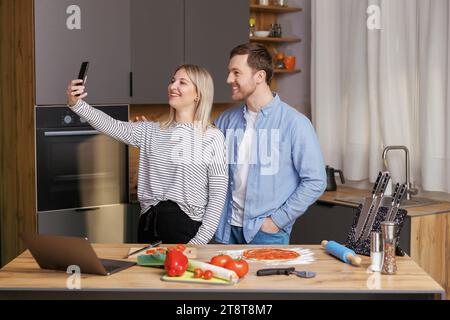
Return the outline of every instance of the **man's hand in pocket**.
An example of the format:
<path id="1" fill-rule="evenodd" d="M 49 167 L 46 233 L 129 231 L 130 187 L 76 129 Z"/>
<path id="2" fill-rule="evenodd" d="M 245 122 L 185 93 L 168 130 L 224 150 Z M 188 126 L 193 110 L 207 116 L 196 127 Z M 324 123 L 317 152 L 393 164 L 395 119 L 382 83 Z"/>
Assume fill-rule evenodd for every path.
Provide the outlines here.
<path id="1" fill-rule="evenodd" d="M 264 221 L 261 227 L 261 231 L 268 233 L 278 233 L 280 230 L 270 217 L 267 217 Z"/>

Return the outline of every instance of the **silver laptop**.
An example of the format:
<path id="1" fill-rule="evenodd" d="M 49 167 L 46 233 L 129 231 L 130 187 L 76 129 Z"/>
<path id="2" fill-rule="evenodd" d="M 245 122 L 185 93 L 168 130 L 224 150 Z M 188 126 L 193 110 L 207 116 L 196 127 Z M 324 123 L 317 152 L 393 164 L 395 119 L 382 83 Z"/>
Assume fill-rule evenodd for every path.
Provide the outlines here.
<path id="1" fill-rule="evenodd" d="M 37 233 L 22 233 L 20 236 L 26 246 L 38 264 L 43 269 L 49 269 L 66 271 L 69 266 L 74 265 L 79 266 L 81 273 L 101 275 L 110 275 L 130 267 L 136 264 L 135 262 L 103 259 L 99 259 L 88 240 L 84 238 L 35 234 Z"/>

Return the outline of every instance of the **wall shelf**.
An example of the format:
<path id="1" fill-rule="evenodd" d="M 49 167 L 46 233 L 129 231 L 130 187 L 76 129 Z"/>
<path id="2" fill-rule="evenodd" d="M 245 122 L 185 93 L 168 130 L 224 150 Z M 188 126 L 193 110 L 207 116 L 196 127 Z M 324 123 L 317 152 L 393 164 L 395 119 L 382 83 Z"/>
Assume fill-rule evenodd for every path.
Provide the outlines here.
<path id="1" fill-rule="evenodd" d="M 274 73 L 277 74 L 289 74 L 300 73 L 303 71 L 300 69 L 295 69 L 291 70 L 283 69 L 274 69 Z"/>
<path id="2" fill-rule="evenodd" d="M 250 41 L 253 42 L 259 42 L 278 43 L 291 43 L 300 42 L 302 41 L 301 38 L 289 37 L 283 37 L 279 38 L 271 37 L 250 37 Z"/>
<path id="3" fill-rule="evenodd" d="M 291 17 L 297 19 L 303 11 L 302 7 L 279 6 L 275 5 L 260 5 L 258 0 L 249 0 L 249 5 L 250 17 L 256 20 L 255 21 L 254 30 L 270 30 L 273 24 L 276 24 L 279 16 L 285 14 L 293 14 Z M 278 46 L 283 45 L 283 49 L 286 50 L 290 44 L 291 45 L 302 42 L 301 38 L 293 36 L 288 36 L 283 33 L 284 36 L 279 38 L 273 37 L 249 37 L 249 41 L 263 44 L 269 51 L 272 55 L 273 61 L 275 61 L 275 54 L 279 51 Z M 283 69 L 274 69 L 274 77 L 271 86 L 272 90 L 277 91 L 277 82 L 276 78 L 297 74 L 303 71 L 299 68 L 291 70 Z M 298 61 L 301 57 L 297 57 Z"/>
<path id="4" fill-rule="evenodd" d="M 275 13 L 284 13 L 299 12 L 304 11 L 302 10 L 304 9 L 295 7 L 281 6 L 266 5 L 250 4 L 250 9 L 256 12 Z"/>

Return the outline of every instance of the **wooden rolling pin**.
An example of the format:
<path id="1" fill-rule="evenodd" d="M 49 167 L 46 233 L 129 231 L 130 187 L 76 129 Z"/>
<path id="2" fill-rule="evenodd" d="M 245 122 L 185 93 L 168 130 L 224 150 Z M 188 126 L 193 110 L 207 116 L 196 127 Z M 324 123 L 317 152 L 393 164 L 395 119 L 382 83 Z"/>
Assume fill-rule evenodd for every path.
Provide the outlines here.
<path id="1" fill-rule="evenodd" d="M 325 248 L 326 252 L 327 252 L 343 261 L 348 264 L 350 264 L 356 266 L 360 266 L 362 259 L 356 255 L 356 253 L 352 250 L 334 241 L 330 241 L 324 240 L 321 243 L 322 247 Z"/>

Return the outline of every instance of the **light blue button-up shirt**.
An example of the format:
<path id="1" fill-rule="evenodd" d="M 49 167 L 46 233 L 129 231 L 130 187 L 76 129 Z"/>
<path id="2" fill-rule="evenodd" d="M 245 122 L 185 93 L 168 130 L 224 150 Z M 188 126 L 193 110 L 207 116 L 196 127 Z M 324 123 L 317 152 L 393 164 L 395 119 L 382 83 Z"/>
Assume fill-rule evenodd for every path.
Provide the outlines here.
<path id="1" fill-rule="evenodd" d="M 246 241 L 250 242 L 259 230 L 266 217 L 270 217 L 278 227 L 289 234 L 296 219 L 302 215 L 323 193 L 326 188 L 326 176 L 323 158 L 315 131 L 309 119 L 290 106 L 280 100 L 279 95 L 274 95 L 274 99 L 258 113 L 255 126 L 256 133 L 252 146 L 247 185 L 244 213 L 243 230 Z M 229 169 L 229 187 L 227 197 L 216 236 L 216 240 L 222 243 L 228 243 L 230 238 L 232 210 L 232 193 L 235 189 L 234 178 L 237 167 L 238 147 L 245 131 L 247 107 L 245 105 L 225 112 L 214 122 L 216 126 L 221 129 L 226 138 Z"/>

